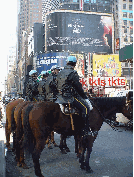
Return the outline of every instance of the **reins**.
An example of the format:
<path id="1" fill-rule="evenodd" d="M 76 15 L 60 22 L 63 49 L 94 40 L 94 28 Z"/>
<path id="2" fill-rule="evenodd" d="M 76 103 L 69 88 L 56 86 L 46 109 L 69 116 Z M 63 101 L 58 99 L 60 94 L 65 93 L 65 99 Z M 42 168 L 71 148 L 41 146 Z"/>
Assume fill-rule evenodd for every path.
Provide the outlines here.
<path id="1" fill-rule="evenodd" d="M 106 122 L 113 130 L 117 131 L 118 129 L 119 128 L 115 128 L 115 126 L 110 123 L 109 123 L 108 119 L 105 119 L 107 118 L 103 115 L 102 114 L 98 108 L 97 107 L 95 103 L 90 99 L 91 102 L 96 109 L 97 109 L 101 116 L 104 122 Z M 110 121 L 111 123 L 111 118 Z"/>

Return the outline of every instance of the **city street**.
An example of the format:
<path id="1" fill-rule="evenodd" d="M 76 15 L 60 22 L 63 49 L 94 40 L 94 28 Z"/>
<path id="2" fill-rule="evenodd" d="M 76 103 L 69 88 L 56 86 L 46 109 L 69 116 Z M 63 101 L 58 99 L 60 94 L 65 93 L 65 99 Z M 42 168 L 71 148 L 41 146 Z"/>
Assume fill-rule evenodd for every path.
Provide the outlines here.
<path id="1" fill-rule="evenodd" d="M 47 147 L 43 150 L 41 155 L 40 162 L 42 172 L 45 177 L 57 177 L 55 176 L 64 177 L 62 176 L 71 177 L 84 177 L 88 176 L 97 177 L 129 177 L 133 176 L 133 132 L 129 130 L 125 130 L 125 127 L 118 127 L 117 131 L 112 130 L 110 126 L 105 123 L 104 122 L 94 144 L 93 149 L 90 160 L 90 165 L 93 170 L 93 174 L 88 174 L 84 171 L 80 169 L 80 165 L 78 160 L 74 151 L 74 139 L 75 138 L 71 137 L 67 139 L 67 144 L 71 151 L 67 154 L 61 154 L 59 148 L 55 147 L 49 150 Z M 6 163 L 5 165 L 6 177 L 35 177 L 33 163 L 31 158 L 26 160 L 27 165 L 31 168 L 27 169 L 23 169 L 17 166 L 14 154 L 5 150 L 5 159 Z M 0 137 L 5 143 L 4 128 L 0 128 Z M 60 141 L 60 135 L 55 132 L 55 140 L 58 145 Z M 12 143 L 12 138 L 11 141 Z"/>

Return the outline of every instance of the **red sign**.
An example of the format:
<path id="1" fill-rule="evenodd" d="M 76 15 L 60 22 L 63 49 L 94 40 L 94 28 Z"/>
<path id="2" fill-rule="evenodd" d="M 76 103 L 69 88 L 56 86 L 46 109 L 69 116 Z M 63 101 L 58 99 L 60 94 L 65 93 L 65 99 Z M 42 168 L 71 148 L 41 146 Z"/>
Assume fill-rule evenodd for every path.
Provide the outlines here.
<path id="1" fill-rule="evenodd" d="M 83 0 L 79 0 L 79 6 L 81 11 L 83 11 Z"/>

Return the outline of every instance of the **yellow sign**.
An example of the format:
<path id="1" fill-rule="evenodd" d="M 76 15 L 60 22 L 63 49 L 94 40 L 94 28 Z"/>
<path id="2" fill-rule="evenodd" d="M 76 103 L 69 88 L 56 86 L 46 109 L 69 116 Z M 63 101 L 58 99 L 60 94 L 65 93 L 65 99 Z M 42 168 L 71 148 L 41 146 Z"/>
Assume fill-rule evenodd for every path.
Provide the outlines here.
<path id="1" fill-rule="evenodd" d="M 119 62 L 119 55 L 115 54 L 116 55 L 93 55 L 93 76 L 111 76 L 120 77 L 121 75 L 121 62 Z"/>

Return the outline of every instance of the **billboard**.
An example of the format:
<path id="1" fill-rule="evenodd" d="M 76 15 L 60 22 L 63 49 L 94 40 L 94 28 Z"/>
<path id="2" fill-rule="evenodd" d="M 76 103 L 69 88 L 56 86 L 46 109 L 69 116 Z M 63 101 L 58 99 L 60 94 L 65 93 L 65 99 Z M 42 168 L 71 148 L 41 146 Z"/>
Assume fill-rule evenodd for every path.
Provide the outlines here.
<path id="1" fill-rule="evenodd" d="M 40 75 L 41 71 L 45 71 L 50 70 L 53 65 L 57 65 L 61 67 L 64 67 L 66 65 L 66 61 L 68 54 L 67 52 L 55 52 L 51 53 L 43 53 L 38 55 L 36 61 L 36 65 L 37 71 Z"/>
<path id="2" fill-rule="evenodd" d="M 94 53 L 93 58 L 93 76 L 97 77 L 98 75 L 98 77 L 101 76 L 113 76 L 111 77 L 115 76 L 117 77 L 121 76 L 121 62 L 119 62 L 119 55 L 95 55 Z"/>
<path id="3" fill-rule="evenodd" d="M 86 12 L 66 10 L 62 10 L 58 11 L 54 11 L 47 14 L 46 19 L 46 27 L 45 25 L 46 36 L 45 40 L 46 40 L 47 51 L 62 51 L 62 50 L 75 53 L 90 53 L 88 52 L 93 53 L 103 52 L 112 53 L 112 32 L 113 28 L 112 23 L 112 16 L 111 14 Z"/>
<path id="4" fill-rule="evenodd" d="M 84 54 L 69 54 L 75 56 L 77 60 L 77 62 L 75 68 L 74 68 L 77 72 L 80 77 L 83 77 L 85 73 L 84 74 L 85 70 L 85 65 L 84 58 Z"/>

